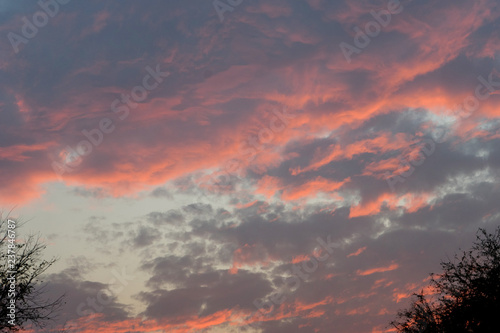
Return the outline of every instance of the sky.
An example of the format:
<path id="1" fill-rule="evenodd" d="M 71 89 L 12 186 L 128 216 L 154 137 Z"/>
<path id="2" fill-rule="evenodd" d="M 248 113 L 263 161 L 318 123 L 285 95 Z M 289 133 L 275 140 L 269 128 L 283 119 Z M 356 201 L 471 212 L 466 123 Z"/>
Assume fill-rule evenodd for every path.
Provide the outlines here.
<path id="1" fill-rule="evenodd" d="M 59 316 L 46 330 L 36 329 L 29 332 L 50 332 L 65 327 L 68 332 L 221 333 L 394 332 L 389 325 L 399 309 L 409 306 L 412 294 L 426 289 L 430 273 L 440 272 L 440 262 L 471 245 L 479 228 L 493 231 L 500 221 L 500 12 L 498 0 L 300 0 L 173 0 L 115 1 L 79 0 L 0 1 L 0 209 L 26 224 L 16 232 L 21 239 L 36 232 L 47 245 L 45 256 L 59 259 L 47 272 L 45 287 L 50 298 L 66 293 L 66 303 Z"/>

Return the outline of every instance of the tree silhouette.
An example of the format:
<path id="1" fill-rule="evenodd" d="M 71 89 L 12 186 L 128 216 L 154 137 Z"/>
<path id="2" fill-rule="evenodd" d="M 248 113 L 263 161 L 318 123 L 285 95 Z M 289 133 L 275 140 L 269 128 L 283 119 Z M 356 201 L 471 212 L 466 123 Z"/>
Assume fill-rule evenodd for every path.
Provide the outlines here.
<path id="1" fill-rule="evenodd" d="M 432 296 L 426 296 L 423 291 L 415 296 L 413 303 L 408 309 L 398 312 L 397 319 L 390 324 L 396 328 L 397 332 L 406 333 L 428 333 L 498 332 L 500 325 L 499 321 L 500 309 L 500 227 L 492 234 L 488 233 L 483 229 L 479 229 L 476 240 L 470 250 L 454 256 L 454 260 L 440 263 L 444 273 L 439 275 L 431 274 L 430 287 L 437 293 Z"/>
<path id="2" fill-rule="evenodd" d="M 18 331 L 28 324 L 42 329 L 48 321 L 55 318 L 57 312 L 63 304 L 63 295 L 54 301 L 44 297 L 45 290 L 40 279 L 42 274 L 56 261 L 55 259 L 45 260 L 41 258 L 46 245 L 40 242 L 36 235 L 30 235 L 21 242 L 17 233 L 19 225 L 7 218 L 3 219 L 0 214 L 0 313 L 0 332 Z M 12 323 L 11 309 L 9 309 L 12 299 L 15 300 L 15 319 Z M 12 285 L 15 291 L 15 296 L 13 296 L 11 287 L 12 277 L 15 277 L 15 281 Z M 14 259 L 13 254 L 15 252 L 15 261 L 8 261 Z M 10 273 L 14 270 L 16 274 Z M 10 237 L 13 235 L 18 237 Z"/>

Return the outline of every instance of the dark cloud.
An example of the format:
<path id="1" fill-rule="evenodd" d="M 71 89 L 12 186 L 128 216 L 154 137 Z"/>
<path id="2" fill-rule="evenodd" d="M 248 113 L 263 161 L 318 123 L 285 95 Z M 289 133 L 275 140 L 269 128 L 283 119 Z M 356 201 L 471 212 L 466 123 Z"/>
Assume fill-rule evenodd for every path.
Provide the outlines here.
<path id="1" fill-rule="evenodd" d="M 54 300 L 64 294 L 64 304 L 54 320 L 48 323 L 48 327 L 41 332 L 48 332 L 48 330 L 63 326 L 75 328 L 80 328 L 74 324 L 84 319 L 87 324 L 97 320 L 94 316 L 100 314 L 99 320 L 106 322 L 124 321 L 130 317 L 129 306 L 118 302 L 118 295 L 112 291 L 118 289 L 113 283 L 108 284 L 86 280 L 85 276 L 88 272 L 92 271 L 96 266 L 83 257 L 74 258 L 74 265 L 70 266 L 59 273 L 55 274 L 51 274 L 45 277 L 46 282 L 38 287 L 43 287 L 44 293 L 44 297 Z"/>
<path id="2" fill-rule="evenodd" d="M 163 187 L 157 187 L 151 192 L 151 196 L 157 198 L 163 198 L 173 199 L 173 195 L 166 189 Z"/>
<path id="3" fill-rule="evenodd" d="M 100 188 L 96 188 L 88 189 L 80 187 L 76 187 L 70 191 L 71 194 L 82 197 L 87 198 L 92 198 L 101 199 L 109 196 L 104 189 Z"/>
<path id="4" fill-rule="evenodd" d="M 159 225 L 166 224 L 177 225 L 181 223 L 185 220 L 183 215 L 182 215 L 180 211 L 175 210 L 171 210 L 167 212 L 152 212 L 147 215 L 146 218 L 147 221 L 153 223 L 153 224 L 158 226 Z"/>
<path id="5" fill-rule="evenodd" d="M 253 309 L 253 300 L 257 297 L 262 297 L 272 290 L 268 281 L 261 274 L 245 273 L 237 275 L 231 275 L 226 272 L 219 272 L 212 274 L 202 274 L 200 277 L 204 286 L 200 286 L 187 288 L 181 288 L 169 291 L 159 289 L 151 292 L 143 292 L 138 297 L 147 304 L 147 308 L 144 314 L 149 317 L 162 321 L 190 315 L 197 314 L 202 318 L 218 311 L 239 307 L 245 309 Z"/>
<path id="6" fill-rule="evenodd" d="M 144 247 L 150 245 L 156 240 L 161 239 L 161 235 L 159 234 L 155 228 L 143 226 L 139 226 L 136 231 L 131 232 L 133 245 L 134 246 L 139 248 Z"/>

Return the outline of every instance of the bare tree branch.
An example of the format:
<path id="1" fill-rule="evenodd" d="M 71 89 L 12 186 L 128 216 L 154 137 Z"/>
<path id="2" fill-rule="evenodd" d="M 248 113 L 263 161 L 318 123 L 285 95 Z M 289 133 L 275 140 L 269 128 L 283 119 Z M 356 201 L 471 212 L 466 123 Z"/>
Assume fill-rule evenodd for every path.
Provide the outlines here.
<path id="1" fill-rule="evenodd" d="M 56 318 L 58 312 L 64 303 L 64 295 L 54 300 L 44 297 L 46 290 L 41 280 L 42 274 L 56 261 L 56 257 L 48 260 L 43 259 L 43 252 L 46 248 L 45 244 L 41 243 L 39 235 L 29 235 L 22 241 L 18 238 L 15 243 L 15 248 L 11 249 L 15 252 L 15 262 L 14 269 L 8 266 L 8 216 L 4 219 L 0 213 L 0 279 L 1 283 L 0 288 L 0 330 L 17 331 L 29 324 L 35 327 L 42 328 L 46 326 L 47 322 Z M 11 297 L 9 297 L 10 285 L 7 279 L 13 274 L 8 274 L 8 271 L 15 271 L 15 303 L 16 307 L 15 318 L 15 324 L 13 327 L 9 322 L 9 310 L 7 307 L 10 303 Z M 15 231 L 18 236 L 18 229 L 25 223 L 16 223 Z"/>

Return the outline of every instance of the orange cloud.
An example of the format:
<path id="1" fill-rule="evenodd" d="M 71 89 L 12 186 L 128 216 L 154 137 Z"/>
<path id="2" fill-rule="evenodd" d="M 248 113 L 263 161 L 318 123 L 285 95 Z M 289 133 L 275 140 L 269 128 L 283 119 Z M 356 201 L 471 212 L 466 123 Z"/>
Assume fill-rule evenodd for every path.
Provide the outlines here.
<path id="1" fill-rule="evenodd" d="M 265 265 L 268 264 L 270 259 L 264 249 L 256 245 L 251 245 L 245 244 L 244 246 L 235 250 L 233 254 L 233 267 L 229 270 L 230 274 L 237 274 L 239 268 L 246 266 L 252 266 L 258 263 L 261 263 Z"/>
<path id="2" fill-rule="evenodd" d="M 356 273 L 361 276 L 371 275 L 372 274 L 385 272 L 395 270 L 399 268 L 399 265 L 397 264 L 392 264 L 388 266 L 379 267 L 366 270 L 358 270 Z"/>
<path id="3" fill-rule="evenodd" d="M 360 248 L 356 251 L 346 256 L 348 257 L 357 256 L 364 252 L 367 248 L 368 247 L 364 247 Z"/>

